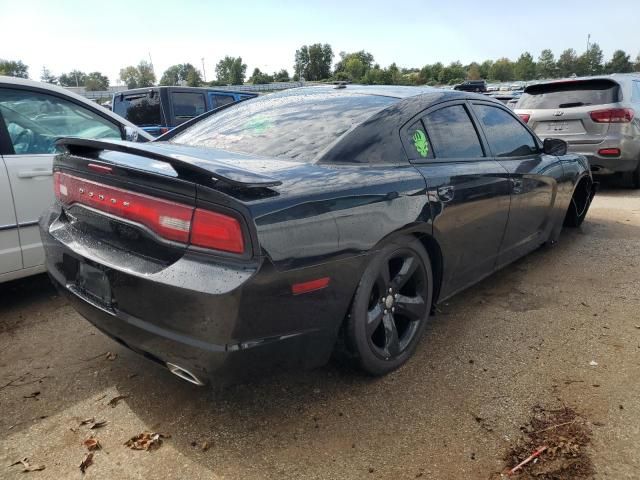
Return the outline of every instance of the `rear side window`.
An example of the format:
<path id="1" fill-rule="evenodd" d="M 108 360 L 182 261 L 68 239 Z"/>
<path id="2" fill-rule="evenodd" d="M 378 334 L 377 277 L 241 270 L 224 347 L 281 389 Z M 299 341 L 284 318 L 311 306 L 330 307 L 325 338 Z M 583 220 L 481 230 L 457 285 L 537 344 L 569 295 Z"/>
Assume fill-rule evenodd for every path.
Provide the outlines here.
<path id="1" fill-rule="evenodd" d="M 176 126 L 188 120 L 205 112 L 206 110 L 204 95 L 201 93 L 179 92 L 172 92 L 171 95 Z"/>
<path id="2" fill-rule="evenodd" d="M 487 138 L 490 147 L 493 153 L 497 157 L 513 157 L 530 155 L 538 151 L 538 147 L 533 137 L 526 128 L 522 125 L 510 114 L 500 108 L 487 105 L 475 105 L 474 107 L 477 113 Z"/>
<path id="3" fill-rule="evenodd" d="M 114 100 L 113 111 L 133 123 L 139 126 L 154 126 L 163 124 L 161 116 L 160 101 L 160 95 L 156 92 L 140 94 L 126 96 L 116 96 Z"/>
<path id="4" fill-rule="evenodd" d="M 234 102 L 235 101 L 233 96 L 227 95 L 223 95 L 216 94 L 212 95 L 212 102 L 215 108 L 220 107 Z"/>
<path id="5" fill-rule="evenodd" d="M 527 88 L 518 103 L 517 108 L 522 109 L 549 109 L 568 108 L 615 103 L 619 101 L 620 93 L 620 88 L 618 84 L 610 80 L 597 80 L 573 81 L 534 85 Z"/>
<path id="6" fill-rule="evenodd" d="M 464 106 L 460 105 L 446 107 L 428 114 L 423 119 L 433 149 L 433 153 L 436 158 L 450 159 L 483 157 L 484 155 L 476 130 Z"/>

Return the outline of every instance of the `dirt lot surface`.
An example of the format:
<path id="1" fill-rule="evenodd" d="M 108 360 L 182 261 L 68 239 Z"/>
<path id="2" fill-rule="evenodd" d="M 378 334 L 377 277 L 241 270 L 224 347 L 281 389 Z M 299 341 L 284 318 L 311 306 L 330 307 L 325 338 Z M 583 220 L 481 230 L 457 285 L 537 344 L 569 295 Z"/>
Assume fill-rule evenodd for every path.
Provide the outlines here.
<path id="1" fill-rule="evenodd" d="M 104 448 L 96 452 L 83 477 L 89 479 L 302 479 L 491 479 L 513 465 L 509 455 L 523 439 L 523 428 L 532 423 L 532 412 L 570 407 L 579 413 L 592 437 L 585 450 L 599 479 L 640 479 L 640 193 L 607 187 L 597 197 L 581 230 L 564 232 L 556 247 L 541 249 L 449 301 L 433 319 L 414 359 L 405 367 L 381 380 L 365 378 L 334 364 L 312 372 L 288 374 L 216 393 L 185 383 L 106 338 L 72 310 L 42 276 L 0 286 L 0 479 L 61 479 L 82 477 L 79 466 L 87 450 L 82 443 L 92 432 Z M 146 430 L 171 435 L 154 451 L 134 451 L 123 445 L 129 438 Z M 22 466 L 8 466 L 26 456 L 31 465 L 45 465 L 44 471 L 22 473 Z M 108 424 L 93 430 L 79 422 L 90 417 Z M 106 404 L 117 395 L 128 395 L 113 408 Z"/>

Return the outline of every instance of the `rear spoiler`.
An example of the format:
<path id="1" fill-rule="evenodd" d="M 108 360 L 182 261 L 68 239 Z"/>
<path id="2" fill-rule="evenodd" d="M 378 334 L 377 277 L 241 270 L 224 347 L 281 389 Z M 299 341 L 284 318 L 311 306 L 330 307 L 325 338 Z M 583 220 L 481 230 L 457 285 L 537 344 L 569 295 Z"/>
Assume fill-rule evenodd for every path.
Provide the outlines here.
<path id="1" fill-rule="evenodd" d="M 282 182 L 273 178 L 228 164 L 224 162 L 208 159 L 204 159 L 179 153 L 174 153 L 147 142 L 142 144 L 120 141 L 84 139 L 80 138 L 68 137 L 59 139 L 55 144 L 62 147 L 71 154 L 81 155 L 90 152 L 94 153 L 107 150 L 135 155 L 167 163 L 178 170 L 183 170 L 200 175 L 204 175 L 229 184 L 233 186 L 248 188 L 255 187 L 271 187 L 281 185 Z"/>

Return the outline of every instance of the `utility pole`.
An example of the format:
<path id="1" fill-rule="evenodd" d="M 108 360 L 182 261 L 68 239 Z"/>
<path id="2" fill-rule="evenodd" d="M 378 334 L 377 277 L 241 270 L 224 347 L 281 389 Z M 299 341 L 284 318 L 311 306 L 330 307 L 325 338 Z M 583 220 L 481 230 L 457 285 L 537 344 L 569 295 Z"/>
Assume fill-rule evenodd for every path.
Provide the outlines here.
<path id="1" fill-rule="evenodd" d="M 206 76 L 205 65 L 205 61 L 204 57 L 201 58 L 202 65 L 203 79 L 205 83 L 206 81 Z"/>
<path id="2" fill-rule="evenodd" d="M 589 32 L 587 39 L 587 47 L 586 51 L 588 52 L 589 51 L 590 43 L 590 38 L 591 36 Z"/>
<path id="3" fill-rule="evenodd" d="M 150 66 L 152 71 L 155 77 L 155 72 L 152 59 L 151 54 L 149 51 L 148 54 L 150 62 Z"/>

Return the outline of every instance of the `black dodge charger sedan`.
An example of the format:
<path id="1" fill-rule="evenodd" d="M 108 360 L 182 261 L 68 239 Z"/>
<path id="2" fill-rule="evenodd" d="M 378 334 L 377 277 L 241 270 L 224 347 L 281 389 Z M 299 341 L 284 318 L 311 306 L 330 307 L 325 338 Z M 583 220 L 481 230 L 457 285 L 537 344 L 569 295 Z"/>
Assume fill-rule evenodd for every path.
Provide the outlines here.
<path id="1" fill-rule="evenodd" d="M 174 134 L 170 140 L 145 144 L 63 138 L 54 166 L 56 202 L 40 221 L 49 274 L 79 312 L 108 336 L 193 383 L 222 382 L 283 367 L 315 367 L 328 361 L 338 339 L 356 364 L 368 374 L 382 375 L 402 365 L 415 351 L 434 305 L 542 245 L 556 241 L 563 225 L 578 226 L 584 220 L 595 189 L 585 157 L 566 154 L 566 144 L 558 139 L 542 142 L 500 102 L 472 93 L 405 87 L 340 86 L 295 89 L 253 99 L 217 112 Z"/>

